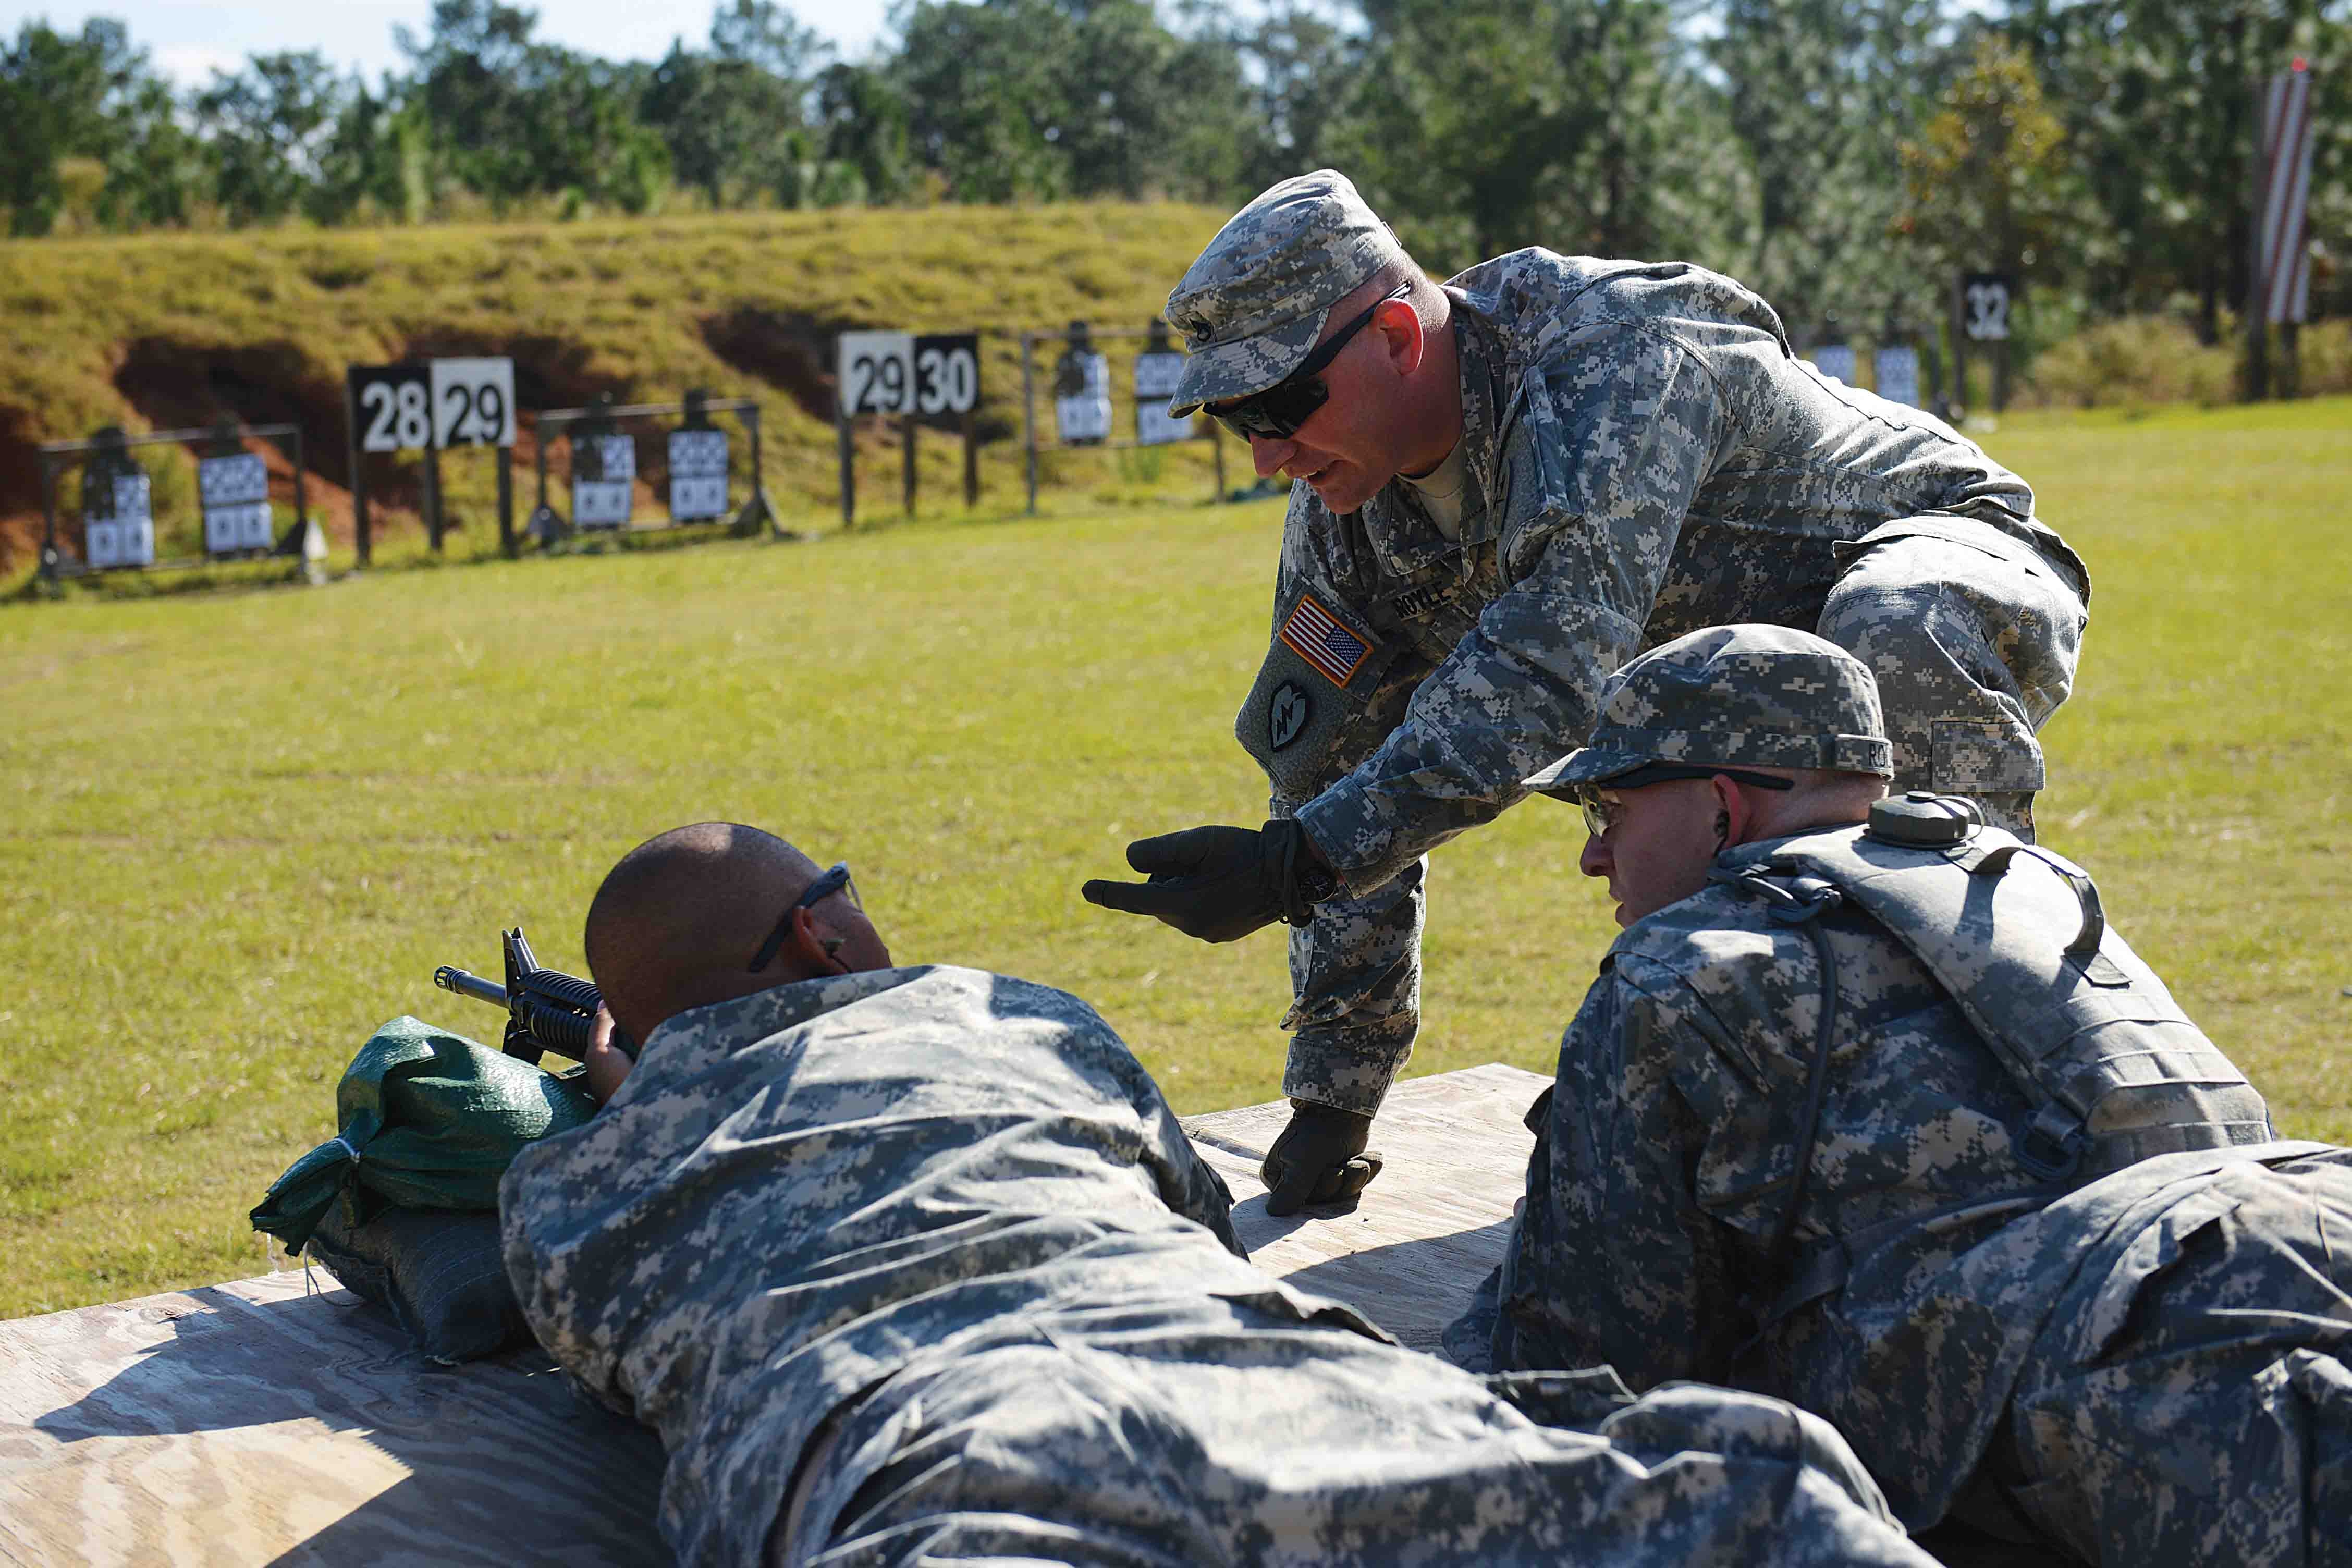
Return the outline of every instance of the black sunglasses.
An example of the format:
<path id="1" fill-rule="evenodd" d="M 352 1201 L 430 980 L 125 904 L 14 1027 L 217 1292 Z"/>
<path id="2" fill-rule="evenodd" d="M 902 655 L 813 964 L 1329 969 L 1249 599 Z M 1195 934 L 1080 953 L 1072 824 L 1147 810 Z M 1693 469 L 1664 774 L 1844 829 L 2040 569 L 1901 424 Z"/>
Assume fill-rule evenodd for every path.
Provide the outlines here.
<path id="1" fill-rule="evenodd" d="M 1408 294 L 1412 285 L 1406 282 L 1353 318 L 1342 330 L 1317 347 L 1289 375 L 1276 384 L 1221 409 L 1210 407 L 1210 415 L 1245 442 L 1255 435 L 1273 439 L 1289 439 L 1327 400 L 1329 393 L 1319 374 L 1373 317 L 1381 305 Z"/>
<path id="2" fill-rule="evenodd" d="M 1594 838 L 1601 837 L 1613 828 L 1622 804 L 1601 800 L 1599 791 L 1633 789 L 1661 783 L 1722 776 L 1744 784 L 1780 791 L 1793 789 L 1794 780 L 1733 768 L 1687 764 L 1653 763 L 1611 778 L 1580 785 L 1575 797 L 1583 813 L 1588 831 Z"/>
<path id="3" fill-rule="evenodd" d="M 836 891 L 845 891 L 854 908 L 864 909 L 846 863 L 839 861 L 814 879 L 803 894 L 786 909 L 747 967 L 750 973 L 759 973 L 775 959 L 789 932 L 794 913 L 803 909 L 809 908 Z"/>

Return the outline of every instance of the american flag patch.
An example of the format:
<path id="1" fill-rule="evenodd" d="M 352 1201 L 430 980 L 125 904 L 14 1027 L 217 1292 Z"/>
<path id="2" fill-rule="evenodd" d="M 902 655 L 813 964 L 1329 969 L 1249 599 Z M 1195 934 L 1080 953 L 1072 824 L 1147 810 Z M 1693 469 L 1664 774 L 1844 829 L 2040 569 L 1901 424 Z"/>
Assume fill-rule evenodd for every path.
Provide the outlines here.
<path id="1" fill-rule="evenodd" d="M 1344 626 L 1312 595 L 1304 595 L 1281 625 L 1279 639 L 1336 686 L 1344 688 L 1372 650 L 1372 644 Z"/>

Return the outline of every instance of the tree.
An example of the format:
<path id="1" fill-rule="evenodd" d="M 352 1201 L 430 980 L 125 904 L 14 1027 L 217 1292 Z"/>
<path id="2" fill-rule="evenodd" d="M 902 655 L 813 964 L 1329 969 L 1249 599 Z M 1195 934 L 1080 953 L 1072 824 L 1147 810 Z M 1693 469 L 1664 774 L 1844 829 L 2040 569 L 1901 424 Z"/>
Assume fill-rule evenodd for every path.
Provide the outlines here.
<path id="1" fill-rule="evenodd" d="M 2005 27 L 2028 44 L 2068 129 L 2095 220 L 2088 228 L 2088 280 L 2096 302 L 2111 310 L 2150 308 L 2176 290 L 2196 295 L 2200 336 L 2213 342 L 2222 305 L 2242 300 L 2247 286 L 2251 209 L 2248 190 L 2256 84 L 2303 54 L 2335 66 L 2318 75 L 2321 139 L 2313 190 L 2323 213 L 2352 171 L 2352 84 L 2347 9 L 2342 0 L 2211 0 L 2188 5 L 2159 0 L 2023 0 L 2013 6 Z"/>
<path id="2" fill-rule="evenodd" d="M 244 69 L 231 76 L 215 72 L 212 84 L 194 98 L 194 109 L 211 161 L 215 198 L 234 223 L 247 224 L 281 218 L 314 199 L 319 189 L 320 144 L 343 114 L 352 88 L 335 75 L 323 55 L 315 50 L 253 56 Z"/>
<path id="3" fill-rule="evenodd" d="M 890 68 L 893 83 L 908 108 L 909 138 L 920 163 L 941 174 L 950 194 L 960 200 L 991 202 L 1052 198 L 1068 190 L 1067 161 L 1058 151 L 1060 95 L 1048 60 L 1067 46 L 1068 17 L 1046 0 L 917 0 L 899 23 L 903 40 Z"/>
<path id="4" fill-rule="evenodd" d="M 711 52 L 718 60 L 757 69 L 781 81 L 805 85 L 818 73 L 834 49 L 829 42 L 770 0 L 734 0 L 731 5 L 722 3 L 714 15 L 710 31 Z"/>
<path id="5" fill-rule="evenodd" d="M 828 176 L 816 199 L 883 203 L 898 200 L 913 189 L 918 173 L 910 144 L 909 116 L 906 101 L 883 70 L 863 65 L 834 64 L 820 73 L 817 83 L 815 124 Z"/>
<path id="6" fill-rule="evenodd" d="M 204 143 L 187 124 L 177 94 L 162 79 L 143 74 L 121 98 L 113 118 L 115 132 L 104 156 L 107 181 L 99 197 L 99 219 L 108 228 L 121 230 L 184 226 L 194 218 L 211 179 Z"/>
<path id="7" fill-rule="evenodd" d="M 1239 126 L 1248 105 L 1232 48 L 1213 35 L 1183 38 L 1166 26 L 1148 0 L 916 0 L 900 23 L 904 38 L 890 76 L 908 109 L 910 137 L 919 159 L 940 172 L 959 200 L 1001 201 L 1063 195 L 1230 195 L 1241 173 Z"/>
<path id="8" fill-rule="evenodd" d="M 25 22 L 14 40 L 0 47 L 0 121 L 8 132 L 0 141 L 0 205 L 5 205 L 10 233 L 22 236 L 47 234 L 64 199 L 58 175 L 58 162 L 69 156 L 106 160 L 119 148 L 126 126 L 152 99 L 147 90 L 153 82 L 144 53 L 132 47 L 122 23 L 92 17 L 78 36 L 59 33 L 44 22 Z"/>
<path id="9" fill-rule="evenodd" d="M 1602 255 L 1638 256 L 1686 246 L 1695 237 L 1704 201 L 1677 211 L 1673 190 L 1702 188 L 1706 104 L 1677 50 L 1667 0 L 1366 0 L 1373 32 L 1342 145 L 1374 203 L 1413 216 L 1402 226 L 1426 260 L 1467 261 L 1530 244 Z"/>
<path id="10" fill-rule="evenodd" d="M 2026 54 L 1996 34 L 1977 39 L 1969 68 L 1946 90 L 1917 139 L 1902 145 L 1906 205 L 1895 224 L 1896 233 L 1936 258 L 1948 269 L 1970 267 L 2029 276 L 2053 261 L 2066 213 L 2063 127 L 2045 104 L 2040 81 Z"/>
<path id="11" fill-rule="evenodd" d="M 1242 187 L 1254 193 L 1286 178 L 1333 163 L 1347 144 L 1344 118 L 1365 65 L 1365 40 L 1323 14 L 1293 2 L 1269 8 L 1252 29 L 1229 35 L 1244 65 L 1250 103 L 1241 121 Z"/>
<path id="12" fill-rule="evenodd" d="M 1183 38 L 1166 26 L 1149 0 L 1095 0 L 1076 7 L 1064 51 L 1053 65 L 1057 143 L 1068 163 L 1070 189 L 1076 195 L 1136 198 L 1154 194 L 1212 199 L 1230 194 L 1240 174 L 1239 126 L 1246 105 L 1238 61 L 1229 45 L 1214 37 Z"/>
<path id="13" fill-rule="evenodd" d="M 432 137 L 435 163 L 458 184 L 500 205 L 524 195 L 570 191 L 638 212 L 653 205 L 669 181 L 668 154 L 658 135 L 642 123 L 635 110 L 646 74 L 531 39 L 537 13 L 489 0 L 434 0 L 431 32 L 422 44 L 405 28 L 395 28 L 396 40 L 414 64 L 414 97 Z"/>
<path id="14" fill-rule="evenodd" d="M 1772 301 L 1801 332 L 1834 316 L 1902 318 L 1910 301 L 1935 297 L 1935 283 L 1885 237 L 1900 202 L 1899 139 L 1920 110 L 1913 83 L 1934 71 L 1935 6 L 1923 0 L 1723 0 L 1716 12 L 1721 30 L 1706 44 L 1706 58 L 1721 75 L 1725 121 L 1742 150 L 1748 176 L 1732 270 Z"/>
<path id="15" fill-rule="evenodd" d="M 639 106 L 644 121 L 662 132 L 677 178 L 703 189 L 713 205 L 728 205 L 765 190 L 788 205 L 799 205 L 808 182 L 807 168 L 817 154 L 816 140 L 808 124 L 807 107 L 816 73 L 831 46 L 766 0 L 736 0 L 714 16 L 708 54 L 676 46 L 652 74 Z"/>
<path id="16" fill-rule="evenodd" d="M 431 138 L 420 107 L 404 100 L 405 87 L 400 79 L 387 75 L 380 91 L 372 91 L 354 79 L 317 150 L 317 178 L 308 204 L 313 218 L 327 224 L 394 218 L 412 223 L 423 220 L 432 201 Z"/>

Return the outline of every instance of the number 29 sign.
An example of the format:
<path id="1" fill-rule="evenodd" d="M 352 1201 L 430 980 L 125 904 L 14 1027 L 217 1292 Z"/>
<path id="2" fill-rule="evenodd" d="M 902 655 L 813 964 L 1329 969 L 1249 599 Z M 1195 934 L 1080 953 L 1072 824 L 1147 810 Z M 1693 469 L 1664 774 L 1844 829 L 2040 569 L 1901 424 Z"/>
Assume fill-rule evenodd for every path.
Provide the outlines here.
<path id="1" fill-rule="evenodd" d="M 865 414 L 932 415 L 968 412 L 976 405 L 979 394 L 978 337 L 976 333 L 919 335 L 902 331 L 880 331 L 842 333 L 838 338 L 837 394 L 844 416 Z"/>
<path id="2" fill-rule="evenodd" d="M 512 447 L 515 430 L 513 363 L 509 358 L 440 358 L 428 363 L 349 368 L 347 379 L 351 410 L 361 451 L 373 453 L 481 445 Z"/>

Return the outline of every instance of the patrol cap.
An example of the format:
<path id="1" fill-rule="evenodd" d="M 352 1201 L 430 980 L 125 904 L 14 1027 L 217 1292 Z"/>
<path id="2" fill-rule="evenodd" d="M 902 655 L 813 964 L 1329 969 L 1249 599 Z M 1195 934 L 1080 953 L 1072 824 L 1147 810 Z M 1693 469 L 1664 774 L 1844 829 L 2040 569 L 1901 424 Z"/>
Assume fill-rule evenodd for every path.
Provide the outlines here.
<path id="1" fill-rule="evenodd" d="M 1579 786 L 1608 783 L 1653 763 L 1812 769 L 1892 775 L 1892 756 L 1874 680 L 1866 666 L 1849 652 L 1812 634 L 1768 624 L 1705 627 L 1639 656 L 1613 673 L 1603 686 L 1598 718 L 1588 743 L 1522 782 L 1528 789 L 1572 799 Z"/>
<path id="2" fill-rule="evenodd" d="M 1201 405 L 1248 396 L 1280 383 L 1307 356 L 1322 331 L 1332 306 L 1387 266 L 1410 264 L 1402 246 L 1387 225 L 1365 204 L 1350 181 L 1335 170 L 1324 169 L 1278 183 L 1257 196 L 1223 226 L 1168 296 L 1165 319 L 1184 336 L 1191 353 L 1173 393 L 1168 413 L 1181 417 Z"/>

